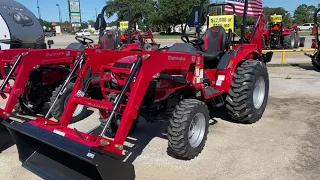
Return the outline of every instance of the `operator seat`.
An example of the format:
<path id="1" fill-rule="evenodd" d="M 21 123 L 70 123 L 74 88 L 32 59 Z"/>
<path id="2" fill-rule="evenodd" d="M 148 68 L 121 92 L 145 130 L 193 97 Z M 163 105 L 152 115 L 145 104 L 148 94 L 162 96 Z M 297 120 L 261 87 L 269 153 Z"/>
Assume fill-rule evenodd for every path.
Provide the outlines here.
<path id="1" fill-rule="evenodd" d="M 213 26 L 215 27 L 208 28 L 203 37 L 204 43 L 202 47 L 203 51 L 202 55 L 204 56 L 204 68 L 208 69 L 215 68 L 216 68 L 219 62 L 219 61 L 224 54 L 226 49 L 227 49 L 227 42 L 228 40 L 227 35 L 223 27 L 219 26 Z"/>
<path id="2" fill-rule="evenodd" d="M 102 37 L 99 43 L 101 48 L 104 49 L 108 49 L 113 50 L 117 49 L 118 44 L 117 41 L 118 43 L 118 38 L 116 32 L 114 30 L 110 30 L 106 32 Z"/>

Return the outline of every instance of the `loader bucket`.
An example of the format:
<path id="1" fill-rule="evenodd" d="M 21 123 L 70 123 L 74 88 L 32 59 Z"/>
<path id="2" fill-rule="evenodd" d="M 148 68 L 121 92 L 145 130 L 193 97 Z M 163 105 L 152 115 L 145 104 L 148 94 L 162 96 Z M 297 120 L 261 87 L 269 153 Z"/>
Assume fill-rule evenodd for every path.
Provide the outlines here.
<path id="1" fill-rule="evenodd" d="M 0 153 L 4 150 L 10 146 L 11 146 L 13 141 L 11 136 L 9 132 L 5 126 L 1 124 L 0 125 Z"/>
<path id="2" fill-rule="evenodd" d="M 112 155 L 98 153 L 91 151 L 92 147 L 85 145 L 51 132 L 29 123 L 21 123 L 9 120 L 5 120 L 1 123 L 7 127 L 15 142 L 19 153 L 19 158 L 22 163 L 22 166 L 40 177 L 44 179 L 95 179 L 93 180 L 106 179 L 110 180 L 117 179 L 127 179 L 125 180 L 135 179 L 134 168 L 132 164 L 123 162 L 122 160 L 112 156 Z"/>

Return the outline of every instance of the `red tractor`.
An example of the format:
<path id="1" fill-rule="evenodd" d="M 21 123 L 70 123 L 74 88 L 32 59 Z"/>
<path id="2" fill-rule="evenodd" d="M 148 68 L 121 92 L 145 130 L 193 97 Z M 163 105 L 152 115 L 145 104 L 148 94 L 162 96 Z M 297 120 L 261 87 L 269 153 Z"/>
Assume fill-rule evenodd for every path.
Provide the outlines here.
<path id="1" fill-rule="evenodd" d="M 273 15 L 271 16 L 270 17 L 271 21 L 270 22 L 266 29 L 264 29 L 263 38 L 263 49 L 292 49 L 302 47 L 304 47 L 305 39 L 304 37 L 299 37 L 299 34 L 298 29 L 296 24 L 295 24 L 289 28 L 284 25 L 282 20 L 284 16 L 280 15 Z"/>
<path id="2" fill-rule="evenodd" d="M 70 72 L 79 53 L 88 48 L 99 49 L 116 49 L 115 40 L 109 37 L 108 34 L 101 34 L 100 39 L 101 41 L 96 45 L 92 39 L 85 37 L 74 37 L 78 42 L 69 44 L 65 49 L 59 49 L 57 54 L 48 52 L 47 57 L 40 57 L 34 60 L 33 64 L 38 65 L 40 68 L 34 68 L 30 74 L 23 90 L 20 94 L 17 101 L 11 101 L 9 100 L 5 109 L 7 113 L 11 113 L 14 109 L 19 114 L 24 115 L 37 114 L 41 112 L 46 102 L 50 102 L 52 104 L 55 98 L 62 87 L 63 83 Z M 2 77 L 6 79 L 2 85 L 0 91 L 2 93 L 9 93 L 16 88 L 10 85 L 9 79 L 15 80 L 23 68 L 19 63 L 25 58 L 21 57 L 18 62 L 18 56 L 24 53 L 28 53 L 31 49 L 19 49 L 15 50 L 0 51 L 0 68 Z M 75 79 L 74 76 L 72 82 L 68 85 L 66 91 L 53 108 L 51 113 L 55 119 L 59 120 L 63 112 L 65 105 L 72 90 Z M 79 106 L 75 112 L 73 117 L 73 121 L 77 121 L 83 119 L 87 111 L 85 106 Z M 137 50 L 141 50 L 137 44 L 129 44 L 120 49 L 124 51 Z M 89 94 L 97 95 L 96 90 L 98 83 L 91 83 Z M 117 5 L 107 6 L 103 9 L 110 7 L 127 7 L 129 12 L 131 12 L 131 6 L 127 4 L 115 4 Z M 131 13 L 129 13 L 129 18 L 131 18 Z"/>
<path id="3" fill-rule="evenodd" d="M 318 14 L 320 11 L 320 9 L 318 9 L 314 14 L 314 25 L 312 29 L 312 34 L 313 34 L 315 38 L 313 40 L 312 38 L 312 43 L 311 48 L 312 48 L 316 49 L 314 53 L 313 54 L 309 54 L 305 53 L 305 55 L 311 58 L 313 66 L 318 70 L 320 70 L 320 42 L 319 37 Z"/>
<path id="4" fill-rule="evenodd" d="M 150 121 L 159 119 L 164 114 L 170 114 L 167 139 L 169 151 L 178 158 L 191 160 L 197 157 L 204 148 L 207 137 L 209 125 L 209 106 L 221 107 L 226 106 L 231 119 L 238 122 L 249 124 L 257 122 L 262 116 L 267 105 L 269 90 L 269 78 L 266 63 L 271 60 L 271 56 L 267 54 L 262 54 L 262 42 L 264 23 L 264 15 L 260 14 L 257 21 L 250 34 L 246 33 L 246 20 L 248 4 L 248 0 L 245 1 L 240 41 L 235 41 L 231 30 L 226 31 L 220 26 L 209 27 L 204 35 L 200 38 L 200 29 L 206 21 L 203 0 L 200 5 L 194 7 L 188 21 L 188 26 L 196 28 L 197 36 L 192 40 L 193 35 L 184 34 L 180 37 L 184 43 L 178 43 L 170 47 L 165 51 L 123 51 L 87 49 L 80 55 L 66 81 L 64 87 L 69 83 L 71 77 L 76 76 L 76 81 L 68 102 L 59 122 L 53 121 L 47 118 L 39 117 L 34 120 L 22 123 L 11 120 L 7 114 L 0 112 L 0 117 L 4 119 L 3 124 L 7 127 L 15 141 L 18 149 L 20 160 L 27 169 L 44 178 L 87 179 L 134 179 L 134 168 L 132 164 L 125 162 L 126 155 L 124 149 L 129 150 L 124 144 L 129 132 L 133 132 L 140 116 Z M 98 109 L 104 126 L 102 131 L 98 134 L 84 132 L 68 127 L 77 105 L 81 105 Z M 99 81 L 100 89 L 103 96 L 103 100 L 85 97 L 86 87 L 94 75 L 95 68 L 100 70 Z M 48 50 L 39 50 L 24 56 L 30 60 L 36 58 L 41 54 L 46 54 Z M 230 5 L 236 13 L 234 4 L 228 3 L 210 4 L 209 7 Z M 103 16 L 98 16 L 99 27 L 104 28 Z M 32 69 L 33 65 L 28 65 L 28 61 L 22 61 L 22 65 Z M 106 134 L 109 128 L 113 131 L 113 135 Z M 58 94 L 63 95 L 63 88 Z"/>
<path id="5" fill-rule="evenodd" d="M 131 43 L 135 42 L 139 44 L 140 48 L 147 50 L 156 50 L 160 48 L 160 44 L 157 44 L 154 39 L 152 32 L 153 31 L 149 28 L 147 28 L 147 31 L 142 34 L 141 33 L 140 31 L 136 30 L 131 34 Z M 124 34 L 126 33 L 122 34 L 121 35 L 121 39 L 120 37 L 121 43 L 121 44 L 125 44 L 129 42 L 128 39 L 128 34 Z M 149 39 L 152 42 L 148 42 Z"/>

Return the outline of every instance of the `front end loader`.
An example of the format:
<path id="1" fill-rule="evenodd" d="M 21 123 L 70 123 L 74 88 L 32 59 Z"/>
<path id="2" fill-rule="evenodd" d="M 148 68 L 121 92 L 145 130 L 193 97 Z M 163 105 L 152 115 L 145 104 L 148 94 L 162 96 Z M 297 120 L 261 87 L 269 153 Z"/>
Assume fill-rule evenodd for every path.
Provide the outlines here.
<path id="1" fill-rule="evenodd" d="M 58 95 L 62 95 L 65 88 L 70 82 L 70 77 L 77 76 L 75 84 L 60 121 L 54 121 L 44 117 L 39 117 L 28 122 L 20 122 L 14 121 L 8 116 L 0 116 L 4 119 L 2 123 L 8 128 L 17 145 L 20 160 L 25 168 L 45 179 L 135 179 L 134 166 L 126 159 L 130 148 L 125 145 L 126 138 L 134 128 L 140 117 L 150 120 L 156 120 L 164 114 L 170 114 L 167 133 L 169 151 L 179 159 L 191 160 L 199 156 L 205 146 L 209 127 L 209 106 L 221 107 L 226 105 L 231 120 L 247 124 L 251 124 L 260 120 L 267 105 L 269 90 L 269 78 L 266 63 L 270 61 L 270 57 L 262 54 L 262 40 L 264 24 L 264 15 L 260 14 L 256 23 L 250 33 L 246 33 L 246 19 L 249 0 L 245 1 L 240 41 L 235 41 L 231 29 L 227 34 L 223 27 L 219 26 L 209 27 L 204 35 L 200 38 L 200 28 L 206 23 L 204 6 L 205 0 L 200 5 L 194 7 L 187 23 L 189 27 L 196 27 L 196 37 L 185 34 L 181 36 L 182 43 L 178 43 L 168 48 L 164 51 L 126 51 L 85 49 L 83 53 L 79 55 L 73 68 Z M 85 132 L 68 126 L 78 105 L 94 108 L 98 110 L 103 128 L 99 133 Z M 103 96 L 102 100 L 91 98 L 85 96 L 87 84 L 92 80 L 93 74 L 97 61 L 101 61 L 99 81 L 100 89 Z M 209 4 L 209 6 L 231 6 L 236 11 L 232 3 Z M 98 26 L 103 27 L 103 17 L 99 14 Z M 113 134 L 107 133 L 111 130 Z"/>

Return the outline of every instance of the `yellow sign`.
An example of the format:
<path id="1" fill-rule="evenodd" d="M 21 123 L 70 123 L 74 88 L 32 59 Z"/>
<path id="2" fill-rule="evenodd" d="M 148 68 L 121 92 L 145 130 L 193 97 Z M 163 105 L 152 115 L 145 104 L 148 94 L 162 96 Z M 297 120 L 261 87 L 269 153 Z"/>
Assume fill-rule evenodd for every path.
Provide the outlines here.
<path id="1" fill-rule="evenodd" d="M 271 15 L 270 18 L 271 22 L 275 23 L 279 23 L 282 22 L 282 15 Z"/>
<path id="2" fill-rule="evenodd" d="M 129 22 L 127 21 L 121 21 L 120 24 L 120 28 L 123 29 L 128 29 L 129 26 L 128 25 Z"/>
<path id="3" fill-rule="evenodd" d="M 234 15 L 222 15 L 218 16 L 209 16 L 209 28 L 215 26 L 222 26 L 228 33 L 229 29 L 231 29 L 233 33 L 234 31 Z"/>

